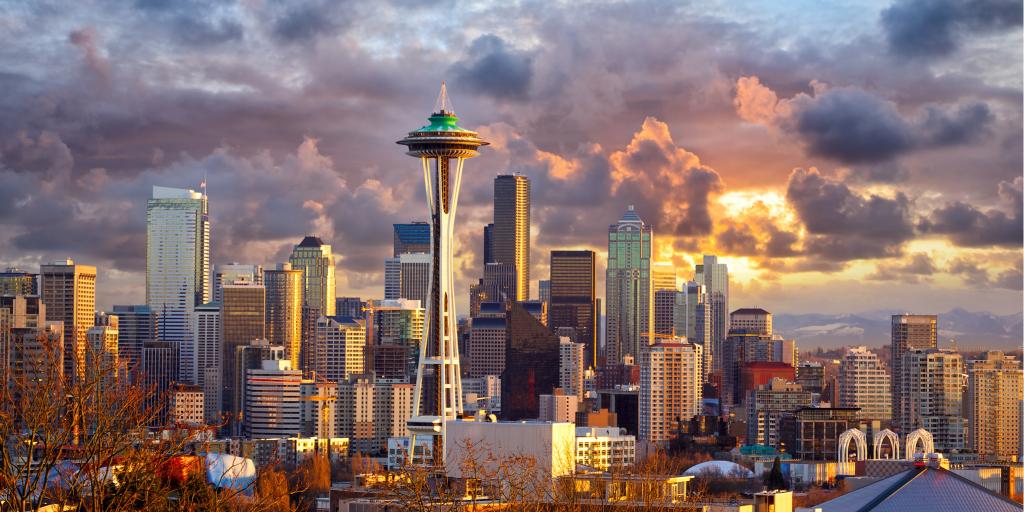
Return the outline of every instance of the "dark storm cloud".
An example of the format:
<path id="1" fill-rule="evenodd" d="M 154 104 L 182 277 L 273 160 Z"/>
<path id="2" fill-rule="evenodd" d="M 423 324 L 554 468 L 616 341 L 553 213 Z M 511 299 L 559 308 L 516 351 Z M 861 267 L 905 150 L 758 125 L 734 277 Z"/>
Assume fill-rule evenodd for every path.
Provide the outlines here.
<path id="1" fill-rule="evenodd" d="M 796 130 L 803 138 L 811 153 L 853 163 L 883 161 L 909 150 L 913 145 L 913 135 L 910 128 L 891 104 L 867 92 L 855 89 L 842 89 L 828 92 L 817 97 L 811 105 L 795 114 Z"/>
<path id="2" fill-rule="evenodd" d="M 910 176 L 909 170 L 904 166 L 896 162 L 884 162 L 877 164 L 871 164 L 857 165 L 847 170 L 844 177 L 856 181 L 874 183 L 898 183 L 905 182 Z"/>
<path id="3" fill-rule="evenodd" d="M 999 188 L 1000 196 L 1010 205 L 1011 213 L 996 209 L 982 210 L 973 205 L 960 201 L 954 201 L 932 211 L 931 214 L 919 221 L 919 229 L 925 233 L 940 234 L 948 236 L 955 244 L 968 247 L 978 247 L 995 245 L 1012 246 L 1020 246 L 1024 240 L 1022 232 L 1022 178 L 1018 177 L 1012 182 L 1001 182 Z"/>
<path id="4" fill-rule="evenodd" d="M 890 50 L 900 57 L 936 57 L 949 55 L 957 50 L 967 34 L 993 32 L 1021 26 L 1022 20 L 1021 2 L 1012 0 L 899 0 L 881 13 L 881 24 L 885 32 Z"/>
<path id="5" fill-rule="evenodd" d="M 826 258 L 848 260 L 899 255 L 903 243 L 914 237 L 910 199 L 902 193 L 897 193 L 892 199 L 873 194 L 864 196 L 852 190 L 846 185 L 823 176 L 815 170 L 795 169 L 789 178 L 786 195 L 787 201 L 795 209 L 809 236 L 804 244 L 806 253 L 819 255 Z"/>
<path id="6" fill-rule="evenodd" d="M 533 72 L 533 57 L 531 53 L 518 51 L 498 36 L 488 34 L 479 37 L 472 42 L 465 58 L 452 66 L 451 71 L 459 83 L 475 93 L 491 96 L 498 99 L 524 100 L 528 95 Z"/>
<path id="7" fill-rule="evenodd" d="M 746 256 L 758 255 L 758 238 L 745 226 L 736 225 L 728 227 L 717 236 L 717 245 L 730 254 Z"/>

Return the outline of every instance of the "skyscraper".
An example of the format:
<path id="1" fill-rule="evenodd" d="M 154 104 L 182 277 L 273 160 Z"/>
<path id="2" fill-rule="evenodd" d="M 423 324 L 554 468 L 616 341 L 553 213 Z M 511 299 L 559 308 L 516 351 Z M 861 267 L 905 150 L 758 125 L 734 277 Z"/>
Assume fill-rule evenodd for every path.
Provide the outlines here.
<path id="1" fill-rule="evenodd" d="M 313 366 L 314 351 L 312 344 L 315 339 L 317 319 L 322 316 L 332 316 L 336 315 L 335 306 L 336 291 L 335 270 L 335 260 L 330 245 L 324 243 L 318 236 L 306 236 L 299 244 L 295 246 L 289 260 L 293 269 L 303 271 L 303 291 L 302 342 L 306 344 L 300 350 L 301 364 L 299 369 L 307 371 Z"/>
<path id="2" fill-rule="evenodd" d="M 315 357 L 316 362 L 314 369 L 318 377 L 335 382 L 341 382 L 366 371 L 365 360 L 365 355 L 367 344 L 367 334 L 364 321 L 345 317 L 322 317 L 318 320 L 316 332 Z"/>
<path id="3" fill-rule="evenodd" d="M 478 378 L 490 375 L 501 375 L 505 367 L 507 332 L 506 309 L 503 303 L 497 302 L 483 302 L 480 307 L 479 314 L 471 319 L 471 328 L 468 345 L 469 351 L 468 356 L 469 362 L 468 375 L 473 378 Z"/>
<path id="4" fill-rule="evenodd" d="M 266 290 L 266 336 L 271 345 L 285 347 L 285 357 L 290 360 L 293 369 L 299 370 L 301 361 L 300 357 L 302 336 L 301 323 L 302 318 L 303 278 L 301 270 L 293 269 L 290 263 L 278 264 L 276 270 L 267 270 L 264 274 L 264 286 Z"/>
<path id="5" fill-rule="evenodd" d="M 154 186 L 152 196 L 147 205 L 147 253 L 146 302 L 157 316 L 157 338 L 172 343 L 175 349 L 186 351 L 186 361 L 192 358 L 190 325 L 194 307 L 211 301 L 212 293 L 210 274 L 210 229 L 207 196 L 203 193 L 190 190 Z M 177 377 L 182 383 L 194 383 L 196 375 L 186 374 Z"/>
<path id="6" fill-rule="evenodd" d="M 218 424 L 223 407 L 223 384 L 226 379 L 222 375 L 223 370 L 222 365 L 223 356 L 221 314 L 221 302 L 211 302 L 195 308 L 193 315 L 193 331 L 195 335 L 197 351 L 195 360 L 197 380 L 196 385 L 202 390 L 204 397 L 204 418 L 207 424 L 213 425 Z"/>
<path id="7" fill-rule="evenodd" d="M 705 348 L 710 348 L 709 358 L 712 362 L 713 371 L 721 371 L 721 359 L 717 354 L 722 351 L 722 346 L 729 332 L 729 287 L 728 268 L 726 264 L 718 262 L 717 256 L 709 255 L 704 255 L 702 264 L 696 265 L 695 280 L 704 285 L 705 302 L 710 308 L 710 315 L 711 325 L 710 330 L 711 344 Z"/>
<path id="8" fill-rule="evenodd" d="M 142 351 L 144 343 L 155 339 L 156 333 L 156 319 L 149 305 L 114 305 L 112 313 L 118 316 L 119 322 L 118 354 L 119 360 L 130 374 L 141 369 Z"/>
<path id="9" fill-rule="evenodd" d="M 394 258 L 406 253 L 430 253 L 430 225 L 426 222 L 419 221 L 399 224 L 393 224 L 394 231 L 393 254 Z"/>
<path id="10" fill-rule="evenodd" d="M 702 394 L 701 345 L 676 341 L 659 341 L 640 355 L 640 386 L 639 439 L 665 446 L 681 422 L 685 422 L 701 411 Z"/>
<path id="11" fill-rule="evenodd" d="M 95 323 L 96 267 L 78 264 L 69 259 L 65 261 L 41 265 L 41 300 L 46 306 L 46 320 L 64 322 L 64 377 L 72 382 L 77 382 L 85 377 L 85 370 L 87 346 L 87 332 Z"/>
<path id="12" fill-rule="evenodd" d="M 245 264 L 235 262 L 231 263 L 214 265 L 213 282 L 213 301 L 220 302 L 223 300 L 221 287 L 226 284 L 247 284 L 264 285 L 264 270 L 262 265 L 256 264 Z"/>
<path id="13" fill-rule="evenodd" d="M 676 271 L 674 265 L 669 262 L 653 262 L 651 266 L 652 286 L 652 292 L 663 290 L 670 290 L 674 291 L 678 290 L 676 283 Z"/>
<path id="14" fill-rule="evenodd" d="M 508 420 L 536 419 L 539 414 L 539 395 L 551 393 L 553 389 L 559 385 L 560 375 L 560 338 L 554 334 L 523 305 L 522 301 L 511 305 L 507 317 L 507 341 L 505 355 L 505 369 L 501 378 L 501 418 Z"/>
<path id="15" fill-rule="evenodd" d="M 494 183 L 494 224 L 492 242 L 492 256 L 495 262 L 512 264 L 514 273 L 513 293 L 509 300 L 519 301 L 530 300 L 530 182 L 526 176 L 516 173 L 496 176 Z"/>
<path id="16" fill-rule="evenodd" d="M 403 253 L 398 256 L 385 260 L 385 299 L 404 299 L 417 300 L 424 304 L 427 298 L 429 285 L 431 258 L 430 253 Z"/>
<path id="17" fill-rule="evenodd" d="M 457 126 L 458 119 L 448 102 L 445 86 L 442 82 L 436 110 L 429 118 L 430 124 L 410 133 L 398 143 L 407 147 L 407 154 L 420 160 L 424 177 L 428 204 L 431 215 L 431 288 L 426 304 L 426 341 L 418 364 L 412 415 L 407 426 L 412 436 L 410 447 L 415 451 L 417 434 L 433 437 L 432 454 L 443 454 L 447 420 L 456 418 L 463 413 L 457 337 L 453 269 L 455 215 L 465 159 L 478 156 L 478 147 L 489 144 L 475 133 Z M 424 389 L 424 376 L 430 379 Z M 410 460 L 416 460 L 415 454 L 410 454 Z"/>
<path id="18" fill-rule="evenodd" d="M 323 316 L 333 316 L 335 312 L 336 285 L 335 276 L 335 259 L 330 245 L 323 242 L 318 236 L 306 236 L 299 244 L 294 247 L 289 260 L 293 270 L 301 270 L 303 274 L 303 287 L 304 307 L 317 310 Z"/>
<path id="19" fill-rule="evenodd" d="M 992 351 L 985 354 L 983 359 L 971 361 L 968 368 L 969 426 L 969 448 L 983 458 L 1005 461 L 1019 460 L 1021 441 L 1021 409 L 1024 398 L 1022 394 L 1022 373 L 1020 360 L 997 351 Z"/>
<path id="20" fill-rule="evenodd" d="M 933 348 L 923 349 L 914 348 L 905 352 L 901 365 L 901 408 L 898 412 L 900 428 L 905 434 L 922 427 L 933 435 L 935 449 L 940 452 L 965 449 L 965 421 L 961 412 L 965 370 L 962 356 L 950 350 Z"/>
<path id="21" fill-rule="evenodd" d="M 887 421 L 892 419 L 890 375 L 882 365 L 877 355 L 862 346 L 850 348 L 841 359 L 838 376 L 839 392 L 838 406 L 843 407 L 855 407 L 860 409 L 857 414 L 860 419 Z"/>
<path id="22" fill-rule="evenodd" d="M 653 230 L 636 213 L 631 204 L 619 221 L 609 226 L 608 245 L 608 260 L 606 282 L 606 358 L 609 365 L 619 364 L 626 355 L 639 356 L 644 339 L 650 340 L 650 320 L 653 297 L 651 290 L 651 257 L 653 245 Z"/>
<path id="23" fill-rule="evenodd" d="M 485 225 L 483 233 L 483 263 L 485 264 L 495 262 L 493 252 L 494 222 Z"/>
<path id="24" fill-rule="evenodd" d="M 222 289 L 223 300 L 221 304 L 222 358 L 224 392 L 223 403 L 232 413 L 232 418 L 237 418 L 242 409 L 244 396 L 236 386 L 236 378 L 241 373 L 236 366 L 236 354 L 238 347 L 250 345 L 253 340 L 266 340 L 265 317 L 266 291 L 264 286 L 256 285 L 240 284 L 236 285 L 224 285 Z"/>
<path id="25" fill-rule="evenodd" d="M 559 250 L 550 252 L 550 289 L 549 324 L 552 331 L 562 335 L 568 332 L 571 340 L 584 346 L 585 358 L 585 369 L 597 367 L 597 322 L 598 318 L 595 275 L 596 263 L 595 252 L 588 250 Z"/>
<path id="26" fill-rule="evenodd" d="M 902 419 L 901 411 L 903 406 L 901 402 L 902 398 L 903 387 L 901 379 L 903 375 L 902 366 L 904 354 L 910 350 L 918 348 L 922 349 L 935 348 L 937 344 L 937 315 L 922 315 L 902 314 L 891 316 L 891 352 L 890 363 L 892 367 L 892 394 L 892 410 L 894 423 L 899 427 Z"/>

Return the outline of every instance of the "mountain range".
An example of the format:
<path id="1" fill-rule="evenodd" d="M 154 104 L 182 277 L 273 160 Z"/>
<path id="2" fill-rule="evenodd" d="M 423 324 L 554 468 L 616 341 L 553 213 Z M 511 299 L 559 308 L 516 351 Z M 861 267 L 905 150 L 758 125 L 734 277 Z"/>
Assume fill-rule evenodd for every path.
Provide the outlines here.
<path id="1" fill-rule="evenodd" d="M 820 347 L 827 349 L 856 345 L 874 347 L 889 344 L 891 335 L 891 315 L 902 313 L 894 310 L 878 310 L 861 313 L 833 315 L 821 314 L 773 314 L 773 331 L 788 338 L 795 339 L 802 351 Z M 959 307 L 939 315 L 938 339 L 940 347 L 949 347 L 951 340 L 955 340 L 958 347 L 971 350 L 982 349 L 1012 350 L 1021 348 L 1024 331 L 1021 313 L 1000 316 L 989 312 L 971 312 Z"/>

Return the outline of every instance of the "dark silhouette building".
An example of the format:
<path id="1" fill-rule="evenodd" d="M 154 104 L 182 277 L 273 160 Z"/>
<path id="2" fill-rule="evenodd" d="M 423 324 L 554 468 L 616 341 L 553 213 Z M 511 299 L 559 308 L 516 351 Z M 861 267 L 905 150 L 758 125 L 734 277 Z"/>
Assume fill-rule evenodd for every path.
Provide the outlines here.
<path id="1" fill-rule="evenodd" d="M 536 419 L 539 415 L 539 395 L 551 393 L 559 384 L 559 372 L 560 350 L 558 337 L 553 333 L 521 304 L 513 303 L 508 313 L 507 322 L 508 332 L 506 350 L 505 367 L 501 377 L 502 420 Z"/>

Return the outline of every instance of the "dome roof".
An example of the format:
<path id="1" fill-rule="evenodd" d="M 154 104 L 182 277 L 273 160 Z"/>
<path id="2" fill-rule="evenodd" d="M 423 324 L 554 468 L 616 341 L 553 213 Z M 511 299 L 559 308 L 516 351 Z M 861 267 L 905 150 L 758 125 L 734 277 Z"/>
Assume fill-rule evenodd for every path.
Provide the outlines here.
<path id="1" fill-rule="evenodd" d="M 684 476 L 700 476 L 706 473 L 719 474 L 723 476 L 727 476 L 740 475 L 746 478 L 752 478 L 754 475 L 752 471 L 745 467 L 736 463 L 728 461 L 713 460 L 700 463 L 691 467 L 684 472 Z"/>

